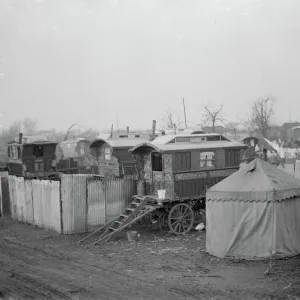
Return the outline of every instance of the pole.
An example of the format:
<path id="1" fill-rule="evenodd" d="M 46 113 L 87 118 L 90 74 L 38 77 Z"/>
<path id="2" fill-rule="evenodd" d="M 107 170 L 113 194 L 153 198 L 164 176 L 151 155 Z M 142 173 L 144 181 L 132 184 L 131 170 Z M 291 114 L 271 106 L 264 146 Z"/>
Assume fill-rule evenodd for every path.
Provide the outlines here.
<path id="1" fill-rule="evenodd" d="M 186 114 L 185 101 L 183 97 L 183 102 L 184 114 L 185 124 L 185 128 L 187 128 L 187 125 Z"/>
<path id="2" fill-rule="evenodd" d="M 118 115 L 116 115 L 117 131 L 119 131 L 119 124 Z"/>
<path id="3" fill-rule="evenodd" d="M 113 135 L 113 123 L 111 127 L 111 132 L 110 136 L 112 139 Z"/>
<path id="4" fill-rule="evenodd" d="M 153 120 L 152 125 L 152 134 L 151 141 L 155 139 L 156 127 L 156 120 Z"/>
<path id="5" fill-rule="evenodd" d="M 290 124 L 291 122 L 291 117 L 290 106 L 289 108 L 289 114 Z"/>

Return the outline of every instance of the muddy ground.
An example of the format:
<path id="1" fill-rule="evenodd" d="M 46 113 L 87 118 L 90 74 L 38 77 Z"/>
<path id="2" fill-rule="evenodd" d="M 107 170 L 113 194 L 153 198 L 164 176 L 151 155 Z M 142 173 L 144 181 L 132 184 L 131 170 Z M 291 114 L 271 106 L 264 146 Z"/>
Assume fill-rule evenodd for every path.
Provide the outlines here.
<path id="1" fill-rule="evenodd" d="M 0 299 L 36 299 L 40 300 L 49 299 L 179 299 L 300 299 L 300 257 L 286 260 L 275 261 L 270 267 L 270 262 L 263 262 L 223 260 L 208 255 L 205 251 L 205 232 L 194 232 L 179 238 L 151 227 L 138 227 L 141 236 L 138 242 L 131 245 L 125 237 L 119 240 L 93 247 L 90 243 L 78 246 L 76 242 L 83 236 L 63 236 L 28 225 L 5 219 L 0 221 Z M 265 273 L 269 268 L 270 272 Z"/>

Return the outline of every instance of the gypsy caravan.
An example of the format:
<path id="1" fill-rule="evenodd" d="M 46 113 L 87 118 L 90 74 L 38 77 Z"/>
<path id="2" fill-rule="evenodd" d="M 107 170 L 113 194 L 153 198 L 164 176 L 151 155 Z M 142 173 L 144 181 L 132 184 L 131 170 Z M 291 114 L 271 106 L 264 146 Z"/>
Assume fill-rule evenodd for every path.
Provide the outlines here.
<path id="1" fill-rule="evenodd" d="M 8 162 L 7 166 L 9 174 L 12 175 L 25 177 L 36 177 L 43 176 L 47 173 L 55 171 L 55 152 L 57 144 L 49 141 L 46 137 L 42 136 L 23 136 L 21 133 L 19 137 L 7 144 L 8 154 Z"/>

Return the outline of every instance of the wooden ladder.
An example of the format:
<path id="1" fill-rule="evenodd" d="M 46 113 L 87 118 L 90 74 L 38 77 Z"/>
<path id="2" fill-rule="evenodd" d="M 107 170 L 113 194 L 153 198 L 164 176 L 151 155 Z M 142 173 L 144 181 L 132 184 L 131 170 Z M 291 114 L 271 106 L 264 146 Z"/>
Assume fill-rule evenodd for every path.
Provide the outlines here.
<path id="1" fill-rule="evenodd" d="M 91 244 L 95 245 L 104 240 L 108 241 L 112 236 L 130 226 L 138 221 L 155 210 L 156 208 L 147 204 L 148 200 L 148 196 L 134 196 L 132 201 L 128 207 L 124 210 L 122 214 L 113 220 L 107 223 L 103 226 L 97 229 L 89 235 L 77 243 L 81 243 L 97 233 L 104 230 L 104 231 L 101 235 L 96 241 Z"/>

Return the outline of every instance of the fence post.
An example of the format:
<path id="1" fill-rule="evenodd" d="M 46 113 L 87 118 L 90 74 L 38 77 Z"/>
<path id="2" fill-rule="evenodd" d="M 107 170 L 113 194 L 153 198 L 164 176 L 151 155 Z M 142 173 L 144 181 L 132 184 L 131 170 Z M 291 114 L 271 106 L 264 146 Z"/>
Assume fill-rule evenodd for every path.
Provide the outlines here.
<path id="1" fill-rule="evenodd" d="M 86 186 L 85 201 L 86 206 L 85 213 L 85 229 L 87 233 L 88 230 L 88 185 L 90 181 L 90 180 L 87 176 L 86 178 Z"/>
<path id="2" fill-rule="evenodd" d="M 61 176 L 59 183 L 60 182 L 59 194 L 60 202 L 60 220 L 61 234 L 65 233 L 64 232 L 63 225 L 63 205 L 62 201 L 63 203 L 62 194 L 63 196 L 62 190 L 63 186 L 62 183 L 63 181 Z"/>
<path id="3" fill-rule="evenodd" d="M 104 176 L 104 193 L 105 209 L 105 223 L 109 222 L 108 221 L 107 216 L 107 176 Z"/>
<path id="4" fill-rule="evenodd" d="M 2 193 L 2 188 L 1 179 L 1 175 L 0 178 L 0 217 L 4 218 L 2 217 L 4 217 L 3 210 L 3 203 L 2 198 L 3 200 Z"/>

